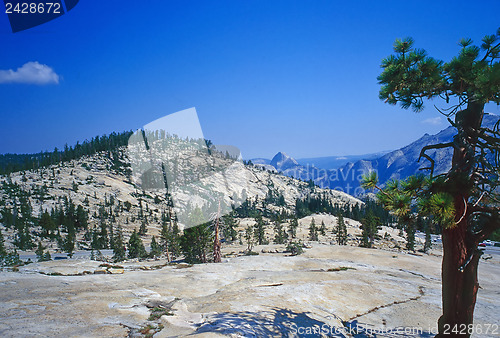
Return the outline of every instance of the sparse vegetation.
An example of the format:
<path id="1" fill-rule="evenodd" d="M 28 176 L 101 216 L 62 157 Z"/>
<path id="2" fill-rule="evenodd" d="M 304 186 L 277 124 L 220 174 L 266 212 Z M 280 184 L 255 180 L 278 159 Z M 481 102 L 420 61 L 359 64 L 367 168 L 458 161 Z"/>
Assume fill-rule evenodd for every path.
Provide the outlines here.
<path id="1" fill-rule="evenodd" d="M 293 256 L 299 255 L 303 253 L 304 251 L 302 242 L 299 240 L 298 242 L 290 241 L 286 248 L 286 252 L 288 252 Z"/>
<path id="2" fill-rule="evenodd" d="M 203 223 L 202 212 L 200 208 L 195 208 L 191 215 L 190 214 L 192 224 L 201 224 L 199 225 L 185 229 L 183 234 L 180 238 L 180 245 L 186 261 L 190 263 L 207 263 L 212 255 L 211 254 L 213 239 L 213 232 L 209 223 Z"/>
<path id="3" fill-rule="evenodd" d="M 330 268 L 326 271 L 331 272 L 345 271 L 350 270 L 356 270 L 356 269 L 352 267 L 340 266 L 342 267 Z"/>
<path id="4" fill-rule="evenodd" d="M 151 312 L 151 313 L 148 319 L 149 321 L 153 321 L 158 319 L 162 316 L 164 315 L 171 316 L 174 314 L 168 310 L 162 307 L 155 307 L 150 310 Z"/>

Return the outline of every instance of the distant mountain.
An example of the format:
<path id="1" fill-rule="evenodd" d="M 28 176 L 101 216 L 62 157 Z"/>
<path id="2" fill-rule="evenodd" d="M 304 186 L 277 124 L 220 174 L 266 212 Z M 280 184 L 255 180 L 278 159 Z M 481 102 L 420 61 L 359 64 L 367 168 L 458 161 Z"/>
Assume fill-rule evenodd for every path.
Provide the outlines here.
<path id="1" fill-rule="evenodd" d="M 363 192 L 359 185 L 360 176 L 372 170 L 377 170 L 379 179 L 382 184 L 391 179 L 403 179 L 411 175 L 419 173 L 428 173 L 420 169 L 429 167 L 430 163 L 424 157 L 418 162 L 421 150 L 424 146 L 441 143 L 451 142 L 456 134 L 456 129 L 451 126 L 434 135 L 425 134 L 424 136 L 407 146 L 389 153 L 376 159 L 370 160 L 361 160 L 354 163 L 349 163 L 338 169 L 339 176 L 336 180 L 328 179 L 324 181 L 329 187 L 335 188 L 337 182 L 341 190 L 354 195 L 358 195 Z M 434 174 L 439 174 L 448 171 L 451 167 L 451 161 L 453 149 L 449 148 L 432 150 L 426 152 L 435 162 Z M 492 114 L 485 114 L 483 121 L 483 126 L 493 127 L 500 117 Z"/>
<path id="2" fill-rule="evenodd" d="M 279 171 L 284 171 L 299 166 L 298 162 L 297 161 L 286 154 L 282 152 L 278 152 L 273 158 L 269 164 L 276 168 Z"/>
<path id="3" fill-rule="evenodd" d="M 391 151 L 381 151 L 381 152 L 359 155 L 344 155 L 320 157 L 294 159 L 282 152 L 277 153 L 273 159 L 277 157 L 288 157 L 293 161 L 289 163 L 288 168 L 296 166 L 304 166 L 302 167 L 312 166 L 316 168 L 327 169 L 337 169 L 350 162 L 355 162 L 362 159 L 367 160 L 378 158 L 390 152 Z M 285 170 L 282 165 L 278 164 L 278 168 L 273 164 L 271 159 L 261 158 L 251 158 L 252 163 L 277 170 L 280 171 Z M 275 162 L 279 161 L 277 158 Z M 293 165 L 289 164 L 293 163 Z"/>
<path id="4" fill-rule="evenodd" d="M 357 156 L 349 156 L 353 161 L 345 162 L 337 168 L 332 168 L 335 162 L 340 163 L 345 160 L 338 157 L 328 157 L 296 160 L 280 152 L 270 162 L 262 165 L 271 166 L 285 175 L 299 178 L 306 181 L 311 179 L 322 188 L 328 188 L 342 191 L 355 196 L 365 193 L 358 183 L 363 175 L 374 170 L 378 172 L 379 179 L 382 185 L 390 179 L 403 179 L 413 174 L 424 173 L 421 169 L 428 167 L 430 163 L 425 158 L 418 162 L 421 150 L 424 146 L 441 143 L 451 142 L 456 134 L 456 129 L 451 126 L 434 135 L 426 134 L 414 142 L 400 149 L 377 156 L 373 154 L 369 154 L 363 158 L 354 160 Z M 435 162 L 435 174 L 446 172 L 451 168 L 451 159 L 453 150 L 449 148 L 432 150 L 426 152 Z M 483 121 L 483 126 L 492 127 L 500 117 L 492 114 L 485 114 Z"/>
<path id="5" fill-rule="evenodd" d="M 254 158 L 256 159 L 251 159 L 252 163 L 256 164 L 269 165 L 271 161 L 270 159 L 260 158 Z"/>
<path id="6" fill-rule="evenodd" d="M 295 160 L 301 165 L 304 166 L 310 165 L 318 168 L 327 169 L 336 169 L 350 162 L 355 162 L 359 160 L 369 160 L 373 159 L 378 158 L 390 152 L 391 151 L 381 151 L 381 152 L 359 155 L 333 156 L 322 157 L 308 158 L 303 158 Z"/>

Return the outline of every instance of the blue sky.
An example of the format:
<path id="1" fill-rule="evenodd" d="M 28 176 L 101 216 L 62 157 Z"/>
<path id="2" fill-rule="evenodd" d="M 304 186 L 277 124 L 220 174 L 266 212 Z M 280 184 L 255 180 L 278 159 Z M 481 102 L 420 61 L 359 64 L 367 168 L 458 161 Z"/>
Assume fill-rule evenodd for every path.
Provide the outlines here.
<path id="1" fill-rule="evenodd" d="M 82 1 L 71 11 L 59 18 L 38 27 L 12 34 L 6 14 L 0 12 L 0 71 L 15 70 L 30 62 L 26 68 L 47 65 L 47 84 L 0 83 L 0 153 L 22 153 L 49 150 L 109 132 L 136 129 L 162 116 L 192 107 L 196 107 L 205 136 L 217 144 L 230 144 L 241 148 L 244 158 L 271 157 L 280 150 L 298 158 L 334 155 L 360 154 L 399 148 L 427 133 L 434 133 L 446 127 L 445 119 L 440 119 L 432 104 L 443 105 L 439 101 L 427 103 L 425 110 L 418 114 L 385 104 L 378 99 L 377 76 L 380 72 L 380 60 L 391 53 L 394 38 L 410 36 L 433 57 L 447 60 L 458 52 L 457 41 L 462 37 L 470 37 L 477 42 L 486 34 L 493 34 L 500 25 L 498 0 L 458 1 L 351 1 L 170 1 L 150 0 L 145 2 L 109 0 L 105 1 Z M 499 114 L 498 106 L 489 106 L 487 110 Z"/>

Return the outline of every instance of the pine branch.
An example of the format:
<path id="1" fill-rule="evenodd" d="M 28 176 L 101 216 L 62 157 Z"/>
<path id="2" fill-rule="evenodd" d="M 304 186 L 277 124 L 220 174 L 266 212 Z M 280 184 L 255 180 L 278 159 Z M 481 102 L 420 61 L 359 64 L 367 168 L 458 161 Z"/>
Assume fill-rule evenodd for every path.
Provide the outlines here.
<path id="1" fill-rule="evenodd" d="M 481 62 L 482 62 L 486 61 L 487 57 L 491 54 L 491 52 L 496 50 L 496 49 L 500 47 L 500 42 L 493 47 L 488 47 L 488 48 L 484 56 L 481 60 Z M 492 61 L 494 59 L 493 57 Z"/>
<path id="2" fill-rule="evenodd" d="M 449 142 L 447 143 L 443 143 L 431 145 L 424 146 L 421 150 L 420 155 L 417 161 L 418 163 L 422 157 L 425 157 L 431 164 L 431 166 L 426 168 L 422 168 L 421 170 L 429 170 L 431 171 L 430 176 L 432 177 L 434 172 L 435 162 L 430 156 L 425 153 L 427 150 L 436 149 L 441 149 L 451 147 L 455 147 L 454 143 L 453 142 Z"/>

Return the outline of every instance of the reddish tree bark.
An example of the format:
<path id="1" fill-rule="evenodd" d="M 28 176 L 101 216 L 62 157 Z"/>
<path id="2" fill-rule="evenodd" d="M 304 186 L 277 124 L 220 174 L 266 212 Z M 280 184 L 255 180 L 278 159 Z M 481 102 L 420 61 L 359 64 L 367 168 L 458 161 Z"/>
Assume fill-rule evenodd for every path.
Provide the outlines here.
<path id="1" fill-rule="evenodd" d="M 469 337 L 468 328 L 473 322 L 473 316 L 478 288 L 477 273 L 478 263 L 480 255 L 477 249 L 477 244 L 467 238 L 467 223 L 464 218 L 455 228 L 443 230 L 442 236 L 443 242 L 442 283 L 442 295 L 443 313 L 438 322 L 439 333 L 436 337 L 454 337 L 462 336 Z M 462 205 L 462 209 L 457 209 L 459 214 L 463 209 L 464 202 L 460 197 L 460 201 L 456 201 L 455 207 Z M 464 332 L 463 336 L 459 332 Z"/>
<path id="2" fill-rule="evenodd" d="M 477 140 L 475 133 L 481 126 L 483 115 L 484 104 L 471 102 L 466 109 L 457 113 L 455 121 L 458 131 L 454 141 L 454 150 L 451 173 L 449 177 L 450 191 L 454 197 L 455 217 L 456 226 L 442 230 L 443 249 L 442 272 L 442 297 L 443 313 L 438 322 L 438 337 L 469 337 L 470 327 L 473 323 L 473 317 L 478 288 L 477 272 L 479 260 L 481 253 L 477 248 L 479 243 L 478 238 L 468 231 L 470 229 L 469 218 L 472 209 L 466 205 L 474 184 L 472 179 L 474 168 L 474 159 Z"/>

